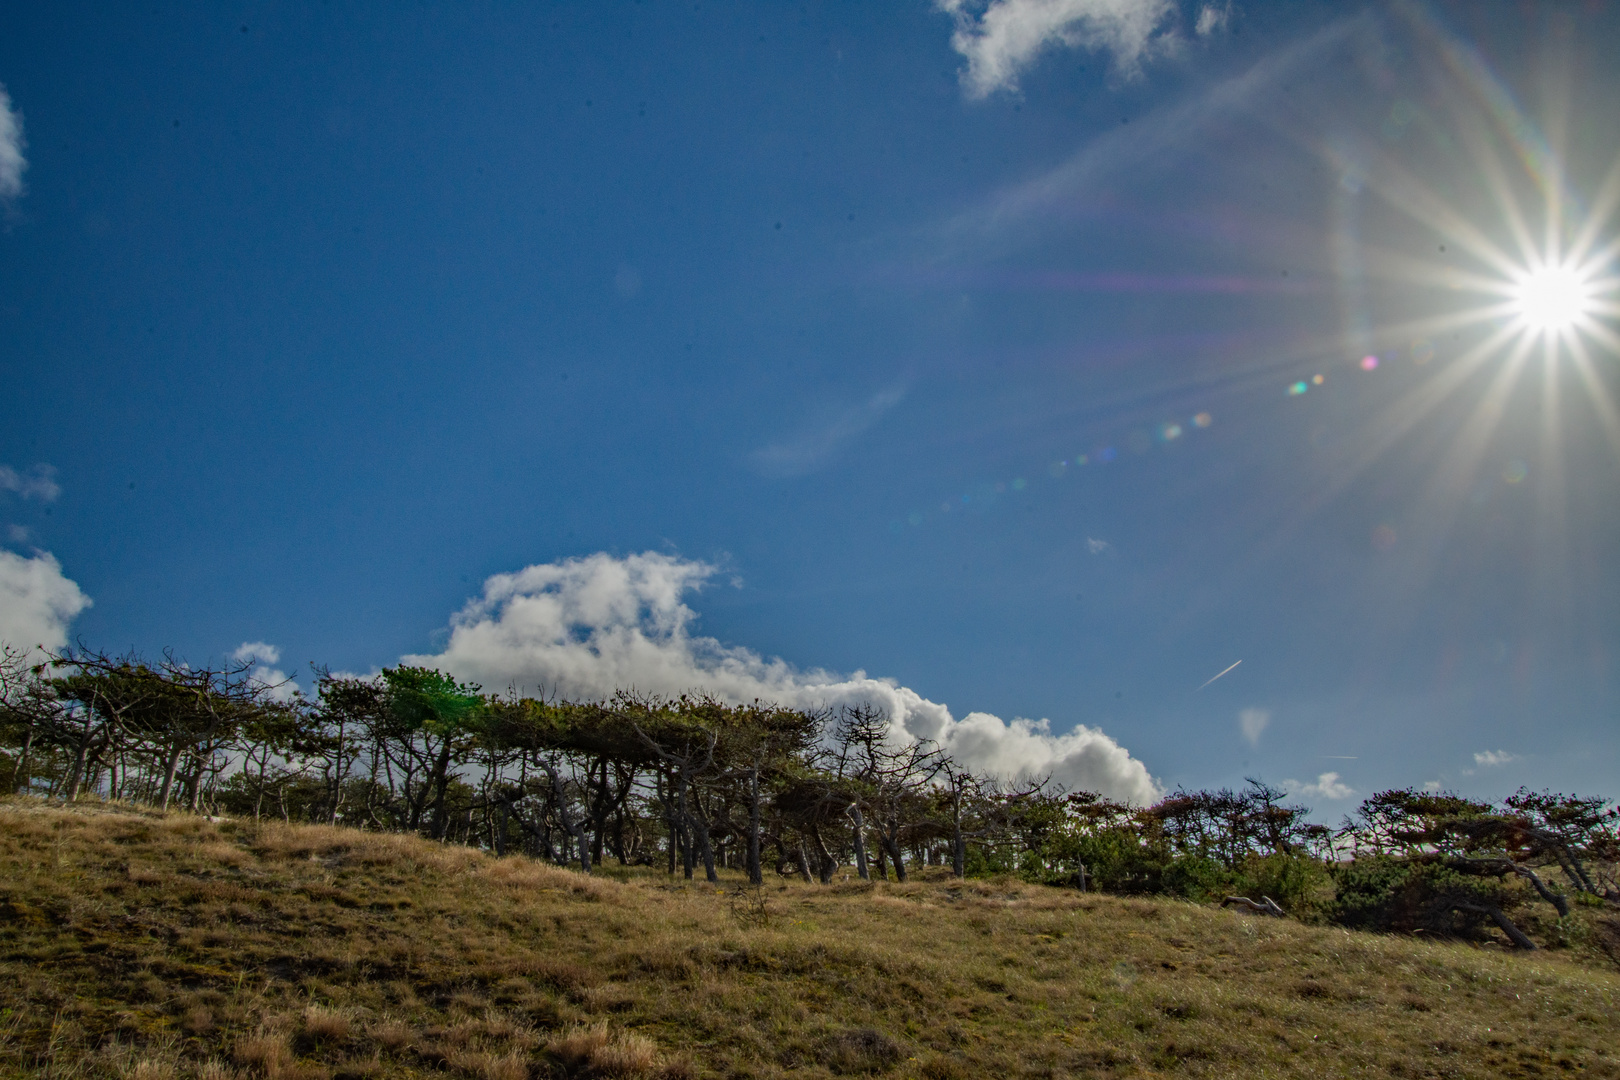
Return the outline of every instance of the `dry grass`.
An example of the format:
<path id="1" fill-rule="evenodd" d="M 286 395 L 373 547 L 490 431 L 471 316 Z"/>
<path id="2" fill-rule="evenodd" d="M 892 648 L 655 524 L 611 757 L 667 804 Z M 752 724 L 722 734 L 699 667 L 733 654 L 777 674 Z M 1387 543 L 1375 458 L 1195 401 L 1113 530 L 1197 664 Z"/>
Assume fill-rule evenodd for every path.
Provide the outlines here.
<path id="1" fill-rule="evenodd" d="M 440 1076 L 514 1080 L 543 1077 L 819 1076 L 968 1077 L 1148 1076 L 1495 1077 L 1580 1073 L 1620 1078 L 1620 976 L 1600 950 L 1611 914 L 1590 910 L 1561 930 L 1572 946 L 1525 956 L 1497 948 L 1356 934 L 1178 903 L 1124 900 L 994 881 L 766 886 L 767 920 L 742 919 L 728 891 L 612 869 L 593 879 L 519 858 L 500 859 L 412 838 L 84 805 L 67 810 L 0 799 L 0 1075 L 227 1079 Z"/>

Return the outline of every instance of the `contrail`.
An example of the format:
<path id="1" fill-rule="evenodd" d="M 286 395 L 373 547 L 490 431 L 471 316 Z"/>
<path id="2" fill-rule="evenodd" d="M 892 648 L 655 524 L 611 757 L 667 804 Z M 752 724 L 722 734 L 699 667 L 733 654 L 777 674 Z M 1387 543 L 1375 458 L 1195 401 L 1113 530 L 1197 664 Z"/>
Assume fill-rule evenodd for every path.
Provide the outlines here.
<path id="1" fill-rule="evenodd" d="M 1201 690 L 1231 671 L 1241 664 L 1241 659 L 1208 680 L 1197 689 L 1195 693 Z"/>

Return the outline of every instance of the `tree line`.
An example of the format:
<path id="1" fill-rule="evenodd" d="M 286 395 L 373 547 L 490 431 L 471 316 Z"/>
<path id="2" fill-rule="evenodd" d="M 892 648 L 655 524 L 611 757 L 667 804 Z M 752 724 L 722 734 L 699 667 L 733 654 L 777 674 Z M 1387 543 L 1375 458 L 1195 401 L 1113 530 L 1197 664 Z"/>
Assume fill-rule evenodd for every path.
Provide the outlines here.
<path id="1" fill-rule="evenodd" d="M 1310 810 L 1256 779 L 1240 790 L 1176 791 L 1150 807 L 1135 807 L 1040 780 L 1013 782 L 973 771 L 930 743 L 894 741 L 887 715 L 870 706 L 791 710 L 765 701 L 733 706 L 702 694 L 666 697 L 620 692 L 607 699 L 577 702 L 484 691 L 436 670 L 401 665 L 364 678 L 317 670 L 313 694 L 264 683 L 250 661 L 207 667 L 80 648 L 41 657 L 6 648 L 0 656 L 0 782 L 10 791 L 69 801 L 89 795 L 218 813 L 408 832 L 506 854 L 517 852 L 590 871 L 608 861 L 719 881 L 720 870 L 739 870 L 757 885 L 772 873 L 827 883 L 839 875 L 904 881 L 921 864 L 955 875 L 1016 874 L 1033 881 L 1116 893 L 1212 899 L 1258 894 L 1274 909 L 1361 927 L 1470 935 L 1492 924 L 1523 948 L 1534 945 L 1513 913 L 1539 900 L 1565 920 L 1573 903 L 1620 904 L 1616 809 L 1605 799 L 1521 791 L 1498 805 L 1412 789 L 1375 794 L 1337 829 L 1309 821 Z"/>

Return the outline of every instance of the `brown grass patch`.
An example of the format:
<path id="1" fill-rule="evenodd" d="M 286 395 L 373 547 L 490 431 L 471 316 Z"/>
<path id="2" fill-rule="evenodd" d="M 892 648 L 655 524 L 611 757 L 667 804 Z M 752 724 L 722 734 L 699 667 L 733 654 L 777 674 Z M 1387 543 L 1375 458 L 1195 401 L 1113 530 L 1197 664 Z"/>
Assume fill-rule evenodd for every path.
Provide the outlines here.
<path id="1" fill-rule="evenodd" d="M 1528 954 L 1249 918 L 1188 903 L 1106 897 L 1001 880 L 952 881 L 929 870 L 911 883 L 767 884 L 768 922 L 739 922 L 732 909 L 737 874 L 720 890 L 641 869 L 608 868 L 618 880 L 422 840 L 337 828 L 226 821 L 85 803 L 67 809 L 0 798 L 0 1076 L 169 1076 L 215 1080 L 455 1076 L 472 1078 L 751 1076 L 798 1070 L 817 1076 L 971 1077 L 1316 1075 L 1492 1078 L 1569 1071 L 1620 1079 L 1620 978 L 1602 949 L 1613 913 L 1581 906 L 1567 926 L 1569 946 Z M 1545 925 L 1530 928 L 1539 941 L 1562 941 Z"/>
<path id="2" fill-rule="evenodd" d="M 644 1036 L 622 1030 L 612 1031 L 606 1023 L 576 1026 L 546 1043 L 546 1051 L 561 1064 L 570 1075 L 620 1078 L 629 1079 L 666 1076 L 665 1063 L 655 1043 Z"/>

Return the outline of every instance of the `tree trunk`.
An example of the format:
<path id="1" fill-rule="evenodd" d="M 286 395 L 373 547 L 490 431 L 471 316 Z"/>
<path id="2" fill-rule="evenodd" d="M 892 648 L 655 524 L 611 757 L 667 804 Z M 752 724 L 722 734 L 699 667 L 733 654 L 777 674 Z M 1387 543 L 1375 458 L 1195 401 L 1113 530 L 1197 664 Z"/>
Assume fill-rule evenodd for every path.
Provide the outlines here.
<path id="1" fill-rule="evenodd" d="M 907 881 L 907 875 L 903 857 L 897 839 L 886 834 L 882 837 L 884 845 L 888 850 L 889 857 L 893 863 L 897 882 L 903 883 Z"/>
<path id="2" fill-rule="evenodd" d="M 822 884 L 830 884 L 835 867 L 835 861 L 821 837 L 815 824 L 811 823 L 807 828 L 819 860 L 819 879 Z"/>
<path id="3" fill-rule="evenodd" d="M 1561 894 L 1551 891 L 1534 870 L 1529 867 L 1515 864 L 1514 869 L 1521 876 L 1529 880 L 1539 895 L 1556 909 L 1560 917 L 1568 917 L 1569 909 L 1567 898 Z"/>
<path id="4" fill-rule="evenodd" d="M 750 883 L 757 886 L 762 884 L 763 880 L 761 861 L 761 801 L 759 785 L 759 769 L 756 765 L 750 772 L 750 790 L 749 825 L 747 859 L 747 872 Z"/>
<path id="5" fill-rule="evenodd" d="M 31 746 L 34 736 L 34 729 L 31 724 L 25 734 L 18 765 L 14 778 L 14 793 L 27 793 L 31 786 L 31 780 L 29 773 Z"/>
<path id="6" fill-rule="evenodd" d="M 81 785 L 88 756 L 91 732 L 87 729 L 84 737 L 80 740 L 62 801 L 70 803 L 76 800 Z"/>
<path id="7" fill-rule="evenodd" d="M 438 840 L 444 840 L 448 827 L 445 811 L 446 796 L 449 780 L 448 769 L 452 748 L 452 737 L 446 733 L 441 751 L 435 763 L 430 783 L 434 792 L 432 838 Z"/>
<path id="8" fill-rule="evenodd" d="M 801 836 L 796 847 L 797 865 L 802 878 L 807 883 L 814 882 L 810 871 L 808 857 L 803 837 Z"/>
<path id="9" fill-rule="evenodd" d="M 864 839 L 864 821 L 858 804 L 851 804 L 847 811 L 853 823 L 854 849 L 858 875 L 861 880 L 870 880 L 868 862 Z"/>
<path id="10" fill-rule="evenodd" d="M 172 792 L 177 768 L 185 748 L 177 744 L 171 751 L 167 760 L 164 777 L 159 795 L 159 807 L 164 810 L 168 808 Z"/>
<path id="11" fill-rule="evenodd" d="M 959 790 L 953 790 L 952 811 L 953 834 L 952 841 L 952 862 L 953 876 L 959 879 L 965 878 L 965 840 L 961 824 L 961 794 Z"/>
<path id="12" fill-rule="evenodd" d="M 713 884 L 718 882 L 713 851 L 706 821 L 696 815 L 689 815 L 691 827 L 697 849 L 697 855 L 701 858 L 705 871 L 706 881 Z M 690 871 L 687 876 L 691 877 Z"/>
<path id="13" fill-rule="evenodd" d="M 575 822 L 567 808 L 566 789 L 558 771 L 550 762 L 541 761 L 541 768 L 547 773 L 552 785 L 558 821 L 576 845 L 582 871 L 587 874 L 591 872 L 590 849 L 585 833 L 583 821 Z"/>
<path id="14" fill-rule="evenodd" d="M 1487 914 L 1518 948 L 1529 951 L 1537 950 L 1535 943 L 1514 924 L 1498 906 L 1488 903 L 1456 905 L 1462 909 Z"/>

